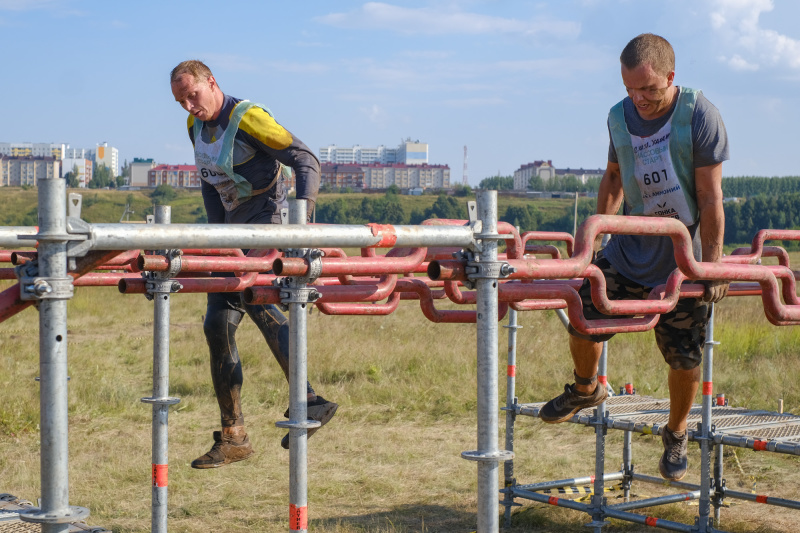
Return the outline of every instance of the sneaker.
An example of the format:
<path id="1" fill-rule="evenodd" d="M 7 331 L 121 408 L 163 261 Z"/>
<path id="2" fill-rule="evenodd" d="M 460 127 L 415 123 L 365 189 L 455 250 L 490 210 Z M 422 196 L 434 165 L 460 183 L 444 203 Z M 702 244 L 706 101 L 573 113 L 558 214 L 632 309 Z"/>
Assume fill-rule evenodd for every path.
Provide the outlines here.
<path id="1" fill-rule="evenodd" d="M 255 453 L 248 438 L 245 434 L 243 441 L 239 443 L 235 442 L 231 436 L 223 435 L 221 431 L 214 431 L 213 434 L 214 443 L 209 452 L 191 462 L 191 468 L 202 469 L 221 467 L 228 464 L 246 459 Z"/>
<path id="2" fill-rule="evenodd" d="M 687 455 L 688 441 L 688 433 L 685 429 L 681 434 L 674 433 L 665 425 L 661 434 L 664 451 L 659 463 L 659 469 L 661 476 L 665 479 L 673 481 L 680 481 L 685 475 L 688 468 L 688 459 Z"/>
<path id="3" fill-rule="evenodd" d="M 574 385 L 565 384 L 564 393 L 546 403 L 540 410 L 539 415 L 542 420 L 547 423 L 560 423 L 568 420 L 580 410 L 596 406 L 602 403 L 607 397 L 607 389 L 603 384 L 598 382 L 594 392 L 588 396 L 584 396 L 580 394 L 574 389 Z"/>
<path id="4" fill-rule="evenodd" d="M 314 420 L 321 423 L 320 427 L 308 429 L 307 434 L 308 439 L 319 429 L 330 421 L 338 408 L 338 404 L 326 400 L 322 397 L 317 395 L 316 399 L 308 404 L 307 409 L 307 416 L 309 420 Z M 281 439 L 281 447 L 288 450 L 290 441 L 289 432 Z M 289 411 L 288 408 L 284 414 L 284 418 L 289 418 Z"/>

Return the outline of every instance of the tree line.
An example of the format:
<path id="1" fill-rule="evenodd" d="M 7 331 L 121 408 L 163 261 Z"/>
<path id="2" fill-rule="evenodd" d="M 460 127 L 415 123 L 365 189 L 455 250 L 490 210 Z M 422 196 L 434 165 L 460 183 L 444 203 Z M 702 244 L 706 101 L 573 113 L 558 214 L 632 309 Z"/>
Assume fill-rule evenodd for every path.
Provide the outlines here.
<path id="1" fill-rule="evenodd" d="M 790 182 L 776 184 L 773 178 L 732 178 L 726 178 L 723 182 L 723 191 L 726 197 L 734 196 L 730 191 L 760 191 L 750 188 L 761 183 L 769 184 L 768 190 L 782 191 L 770 195 L 759 193 L 754 196 L 744 196 L 735 201 L 724 202 L 725 224 L 724 244 L 730 245 L 750 243 L 758 230 L 775 228 L 780 229 L 791 229 L 800 228 L 800 178 L 778 178 Z M 463 198 L 440 194 L 431 207 L 408 211 L 395 193 L 376 197 L 364 197 L 356 207 L 341 198 L 331 201 L 320 198 L 316 212 L 316 221 L 322 223 L 349 224 L 362 224 L 372 222 L 394 224 L 418 224 L 428 218 L 467 219 L 466 202 Z M 542 203 L 550 200 L 532 200 L 523 205 L 515 204 L 499 210 L 499 219 L 518 227 L 523 231 L 552 231 L 573 233 L 574 224 L 574 205 L 564 205 L 559 209 L 541 209 Z M 577 225 L 596 212 L 596 198 L 579 198 Z M 786 241 L 782 245 L 789 249 L 800 249 L 800 243 Z M 742 184 L 734 185 L 736 180 L 742 180 Z"/>

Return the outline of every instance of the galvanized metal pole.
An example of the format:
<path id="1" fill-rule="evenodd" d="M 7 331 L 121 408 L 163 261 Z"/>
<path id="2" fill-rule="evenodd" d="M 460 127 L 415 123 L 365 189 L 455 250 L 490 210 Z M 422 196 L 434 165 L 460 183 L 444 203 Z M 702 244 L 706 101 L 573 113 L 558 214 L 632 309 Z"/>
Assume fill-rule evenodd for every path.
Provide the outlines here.
<path id="1" fill-rule="evenodd" d="M 39 243 L 38 254 L 38 277 L 31 283 L 21 283 L 21 290 L 39 301 L 40 381 L 40 449 L 42 495 L 41 508 L 20 514 L 22 520 L 41 524 L 43 533 L 63 533 L 69 531 L 69 522 L 83 519 L 89 515 L 88 509 L 69 505 L 68 456 L 68 438 L 67 303 L 73 292 L 72 278 L 67 275 L 67 243 L 70 238 L 66 229 L 66 182 L 62 179 L 55 178 L 38 180 Z"/>
<path id="2" fill-rule="evenodd" d="M 605 496 L 604 491 L 605 447 L 605 438 L 607 430 L 605 422 L 606 410 L 606 400 L 595 408 L 595 416 L 591 423 L 595 429 L 595 478 L 593 486 L 593 494 L 591 499 L 592 521 L 586 526 L 594 528 L 595 532 L 599 533 L 607 523 L 604 519 Z M 607 365 L 608 345 L 607 341 L 602 343 L 602 349 L 598 369 L 598 379 L 597 386 L 607 386 Z"/>
<path id="3" fill-rule="evenodd" d="M 478 461 L 477 533 L 483 533 L 499 531 L 499 517 L 498 486 L 499 462 L 511 459 L 514 453 L 498 450 L 498 381 L 497 377 L 498 353 L 498 282 L 502 266 L 497 262 L 497 201 L 497 191 L 478 191 L 477 196 L 477 213 L 481 226 L 480 234 L 475 235 L 479 252 L 477 261 L 469 265 L 473 272 L 470 278 L 475 280 L 477 299 L 477 436 L 478 451 L 461 453 L 463 458 Z"/>
<path id="4" fill-rule="evenodd" d="M 307 419 L 307 304 L 314 299 L 315 290 L 307 288 L 306 280 L 302 278 L 286 278 L 282 288 L 282 302 L 289 306 L 289 421 L 275 423 L 279 427 L 288 428 L 290 437 L 290 496 L 290 532 L 306 532 L 308 528 L 308 511 L 307 488 L 308 482 L 307 459 L 307 433 L 309 428 L 321 426 L 319 422 Z M 306 223 L 306 200 L 295 200 L 290 203 L 289 223 L 301 225 Z M 292 250 L 291 255 L 305 255 L 306 250 Z"/>
<path id="5" fill-rule="evenodd" d="M 709 518 L 710 514 L 711 449 L 712 440 L 711 428 L 713 393 L 713 345 L 718 344 L 714 340 L 714 304 L 711 303 L 710 318 L 707 327 L 703 358 L 702 415 L 700 426 L 701 470 L 700 474 L 701 484 L 701 493 L 699 501 L 698 524 L 699 532 L 707 532 L 711 526 Z"/>
<path id="6" fill-rule="evenodd" d="M 508 331 L 508 356 L 506 386 L 506 409 L 505 444 L 505 449 L 511 453 L 514 449 L 514 431 L 517 399 L 515 395 L 516 363 L 517 330 L 523 328 L 517 324 L 518 312 L 511 308 L 508 313 L 508 325 L 504 326 Z M 504 518 L 504 527 L 511 527 L 511 511 L 514 504 L 513 493 L 508 489 L 515 484 L 513 459 L 504 463 L 504 486 L 506 490 L 503 501 L 505 507 Z"/>
<path id="7" fill-rule="evenodd" d="M 156 533 L 166 533 L 168 513 L 167 503 L 168 489 L 168 418 L 169 406 L 178 403 L 179 399 L 169 397 L 169 344 L 170 322 L 170 294 L 173 289 L 173 282 L 168 279 L 169 273 L 148 273 L 148 294 L 154 301 L 153 375 L 153 395 L 149 398 L 141 398 L 142 402 L 152 404 L 152 457 L 151 532 Z M 171 208 L 167 206 L 155 206 L 155 224 L 169 224 L 171 220 Z"/>

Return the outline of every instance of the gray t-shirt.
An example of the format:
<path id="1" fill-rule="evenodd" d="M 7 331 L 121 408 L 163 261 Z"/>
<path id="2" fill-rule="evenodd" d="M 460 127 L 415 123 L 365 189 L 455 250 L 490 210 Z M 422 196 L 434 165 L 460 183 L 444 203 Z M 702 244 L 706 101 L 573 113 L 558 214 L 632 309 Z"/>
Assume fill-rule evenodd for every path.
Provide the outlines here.
<path id="1" fill-rule="evenodd" d="M 662 237 L 627 235 L 613 235 L 604 251 L 604 255 L 615 268 L 624 276 L 644 286 L 654 287 L 665 282 L 672 271 L 677 268 L 671 238 Z M 729 146 L 726 130 L 718 109 L 700 93 L 697 97 L 691 124 L 693 147 L 693 168 L 708 166 L 720 163 L 729 159 Z M 642 137 L 646 137 L 654 134 L 667 123 L 674 111 L 674 107 L 664 116 L 651 120 L 645 120 L 640 117 L 631 99 L 627 96 L 622 103 L 627 127 L 630 134 Z M 693 240 L 693 249 L 695 260 L 703 259 L 698 224 L 688 227 Z M 614 143 L 610 141 L 608 158 L 613 164 L 618 162 Z M 623 213 L 628 214 L 628 206 L 626 202 Z"/>

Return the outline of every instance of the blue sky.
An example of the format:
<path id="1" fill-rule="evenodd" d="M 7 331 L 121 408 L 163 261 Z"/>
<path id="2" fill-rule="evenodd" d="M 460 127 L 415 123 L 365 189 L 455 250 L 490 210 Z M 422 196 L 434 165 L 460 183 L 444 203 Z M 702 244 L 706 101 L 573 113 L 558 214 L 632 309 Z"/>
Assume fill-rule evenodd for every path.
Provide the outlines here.
<path id="1" fill-rule="evenodd" d="M 550 158 L 556 167 L 606 167 L 608 138 L 605 123 L 608 109 L 624 96 L 617 57 L 626 43 L 638 33 L 653 32 L 670 39 L 676 51 L 676 84 L 699 88 L 720 109 L 731 140 L 731 160 L 723 166 L 723 175 L 800 175 L 792 126 L 800 122 L 800 2 L 793 0 L 673 0 L 666 2 L 619 0 L 505 1 L 501 0 L 273 1 L 186 1 L 0 0 L 0 46 L 4 52 L 0 75 L 0 142 L 63 142 L 80 149 L 105 141 L 119 149 L 121 160 L 144 157 L 171 164 L 192 163 L 193 155 L 184 127 L 185 114 L 169 93 L 168 73 L 176 63 L 192 57 L 208 63 L 224 92 L 268 105 L 279 120 L 315 152 L 327 144 L 395 146 L 406 137 L 430 143 L 430 163 L 450 164 L 453 182 L 462 181 L 463 147 L 468 146 L 470 184 L 496 174 L 509 175 L 523 163 Z"/>

